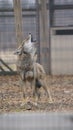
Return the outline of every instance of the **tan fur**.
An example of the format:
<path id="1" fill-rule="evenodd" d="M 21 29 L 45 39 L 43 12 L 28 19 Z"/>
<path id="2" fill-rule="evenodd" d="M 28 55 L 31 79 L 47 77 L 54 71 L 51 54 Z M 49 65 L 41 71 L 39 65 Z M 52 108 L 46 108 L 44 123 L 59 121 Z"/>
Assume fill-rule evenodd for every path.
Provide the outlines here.
<path id="1" fill-rule="evenodd" d="M 36 87 L 36 78 L 39 82 L 40 80 L 41 85 L 44 89 L 47 95 L 50 100 L 51 103 L 52 101 L 51 95 L 46 82 L 46 74 L 44 69 L 42 65 L 38 63 L 37 62 L 37 55 L 36 53 L 32 53 L 28 54 L 27 53 L 23 53 L 24 42 L 25 42 L 30 38 L 26 39 L 22 42 L 21 46 L 19 46 L 19 47 L 15 52 L 16 54 L 17 50 L 20 54 L 18 56 L 17 66 L 17 70 L 20 76 L 21 82 L 22 84 L 21 85 L 23 89 L 23 93 L 24 97 L 25 95 L 26 90 L 25 92 L 26 84 L 27 81 L 31 83 L 32 86 L 33 96 L 36 95 L 39 97 L 38 94 L 38 89 Z"/>

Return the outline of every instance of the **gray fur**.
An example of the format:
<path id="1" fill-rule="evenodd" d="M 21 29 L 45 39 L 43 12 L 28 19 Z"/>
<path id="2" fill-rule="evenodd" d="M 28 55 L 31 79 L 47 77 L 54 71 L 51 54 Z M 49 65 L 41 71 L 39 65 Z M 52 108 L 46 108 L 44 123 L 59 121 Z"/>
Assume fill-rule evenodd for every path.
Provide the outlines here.
<path id="1" fill-rule="evenodd" d="M 48 89 L 45 78 L 46 76 L 45 70 L 44 70 L 43 66 L 36 62 L 37 58 L 36 50 L 35 45 L 35 44 L 31 42 L 31 36 L 29 35 L 26 41 L 25 39 L 20 46 L 15 52 L 15 54 L 19 55 L 18 56 L 17 65 L 17 70 L 19 74 L 21 79 L 24 83 L 26 86 L 26 81 L 29 81 L 32 85 L 33 96 L 37 95 L 38 98 L 39 96 L 38 91 L 36 87 L 41 86 L 43 87 L 48 97 L 49 99 L 50 97 L 50 101 L 52 101 L 51 94 L 50 96 L 50 91 Z M 23 92 L 25 96 L 25 92 L 23 90 Z M 26 87 L 25 85 L 24 87 Z"/>

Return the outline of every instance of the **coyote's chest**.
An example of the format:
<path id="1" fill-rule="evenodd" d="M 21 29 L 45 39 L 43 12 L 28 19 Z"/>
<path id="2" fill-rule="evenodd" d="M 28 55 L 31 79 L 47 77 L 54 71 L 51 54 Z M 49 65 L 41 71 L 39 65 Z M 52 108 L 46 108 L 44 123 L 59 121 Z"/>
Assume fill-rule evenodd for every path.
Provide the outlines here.
<path id="1" fill-rule="evenodd" d="M 17 67 L 18 71 L 25 71 L 25 72 L 29 71 L 33 69 L 33 62 L 30 56 L 28 55 L 24 56 L 26 55 L 24 55 L 20 57 L 19 58 L 17 62 Z"/>

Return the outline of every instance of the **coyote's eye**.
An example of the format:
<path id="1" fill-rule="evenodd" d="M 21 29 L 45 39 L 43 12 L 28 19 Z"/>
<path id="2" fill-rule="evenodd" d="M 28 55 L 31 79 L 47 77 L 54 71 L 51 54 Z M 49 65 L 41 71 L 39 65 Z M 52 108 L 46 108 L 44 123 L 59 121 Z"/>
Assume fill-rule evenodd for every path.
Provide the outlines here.
<path id="1" fill-rule="evenodd" d="M 14 54 L 19 55 L 21 54 L 21 50 L 17 49 L 14 53 Z"/>
<path id="2" fill-rule="evenodd" d="M 23 51 L 24 54 L 29 54 L 27 52 Z"/>

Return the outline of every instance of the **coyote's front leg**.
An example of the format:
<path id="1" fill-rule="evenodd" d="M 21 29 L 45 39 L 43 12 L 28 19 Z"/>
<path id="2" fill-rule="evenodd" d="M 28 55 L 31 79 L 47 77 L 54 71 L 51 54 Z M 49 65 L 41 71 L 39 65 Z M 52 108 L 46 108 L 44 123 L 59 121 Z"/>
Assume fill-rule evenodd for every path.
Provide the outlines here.
<path id="1" fill-rule="evenodd" d="M 26 97 L 27 89 L 26 91 L 27 85 L 27 80 L 25 78 L 23 70 L 20 74 L 20 84 L 23 95 L 23 104 L 27 103 L 28 101 L 28 97 Z"/>

